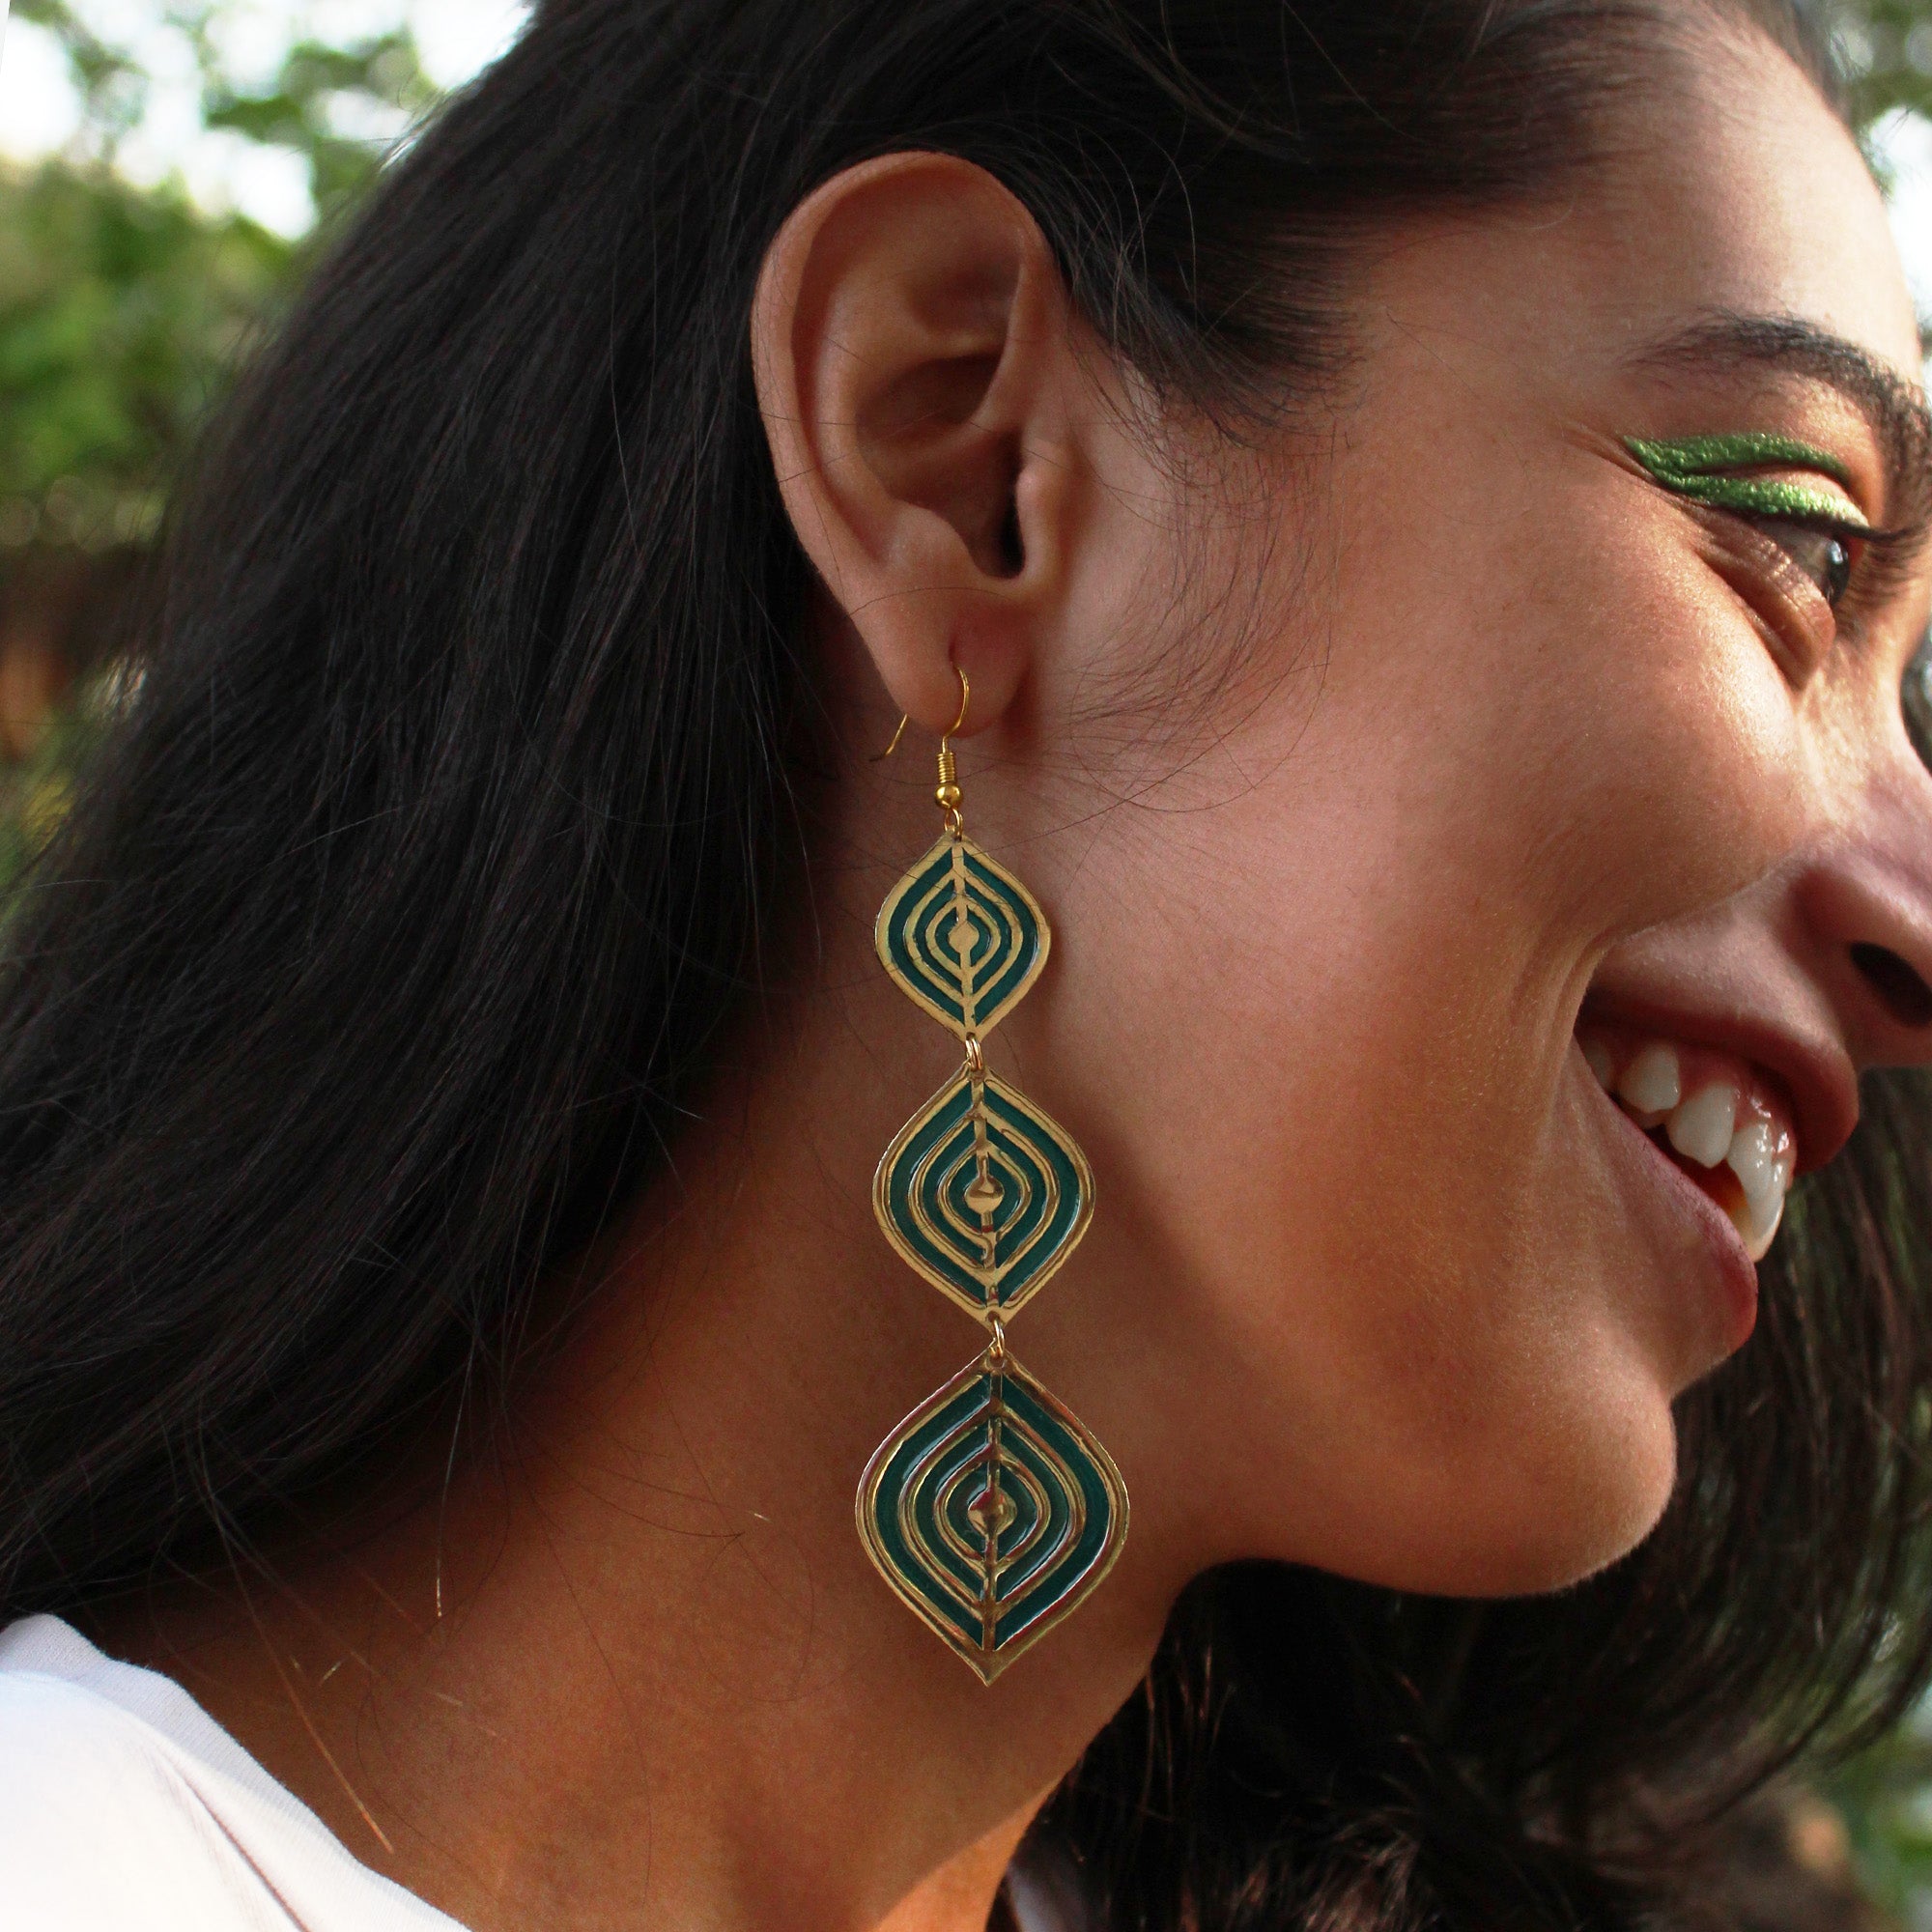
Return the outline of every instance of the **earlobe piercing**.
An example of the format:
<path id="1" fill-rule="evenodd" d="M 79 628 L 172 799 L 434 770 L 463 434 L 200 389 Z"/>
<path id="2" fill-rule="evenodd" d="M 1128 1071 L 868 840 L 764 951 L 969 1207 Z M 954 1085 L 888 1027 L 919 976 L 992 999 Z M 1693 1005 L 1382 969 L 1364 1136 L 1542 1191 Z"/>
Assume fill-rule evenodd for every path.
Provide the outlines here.
<path id="1" fill-rule="evenodd" d="M 986 1069 L 981 1040 L 1030 989 L 1048 957 L 1050 928 L 1026 888 L 966 837 L 952 737 L 965 724 L 971 686 L 962 669 L 960 712 L 940 741 L 935 800 L 945 815 L 942 836 L 892 890 L 875 922 L 878 956 L 899 988 L 960 1039 L 965 1064 L 894 1139 L 874 1174 L 874 1210 L 885 1236 L 911 1267 L 984 1325 L 990 1341 L 980 1355 L 912 1412 L 872 1454 L 855 1498 L 859 1533 L 869 1556 L 895 1593 L 988 1683 L 1095 1589 L 1122 1550 L 1129 1519 L 1127 1491 L 1106 1449 L 1009 1354 L 1005 1323 L 1055 1273 L 1082 1237 L 1094 1212 L 1094 1179 L 1084 1154 L 1062 1127 Z"/>
<path id="2" fill-rule="evenodd" d="M 942 736 L 940 751 L 942 786 L 950 782 L 950 739 L 962 728 L 970 702 L 970 682 L 964 668 L 954 664 L 953 668 L 960 682 L 962 694 L 959 710 L 952 724 Z M 909 714 L 902 712 L 891 740 L 884 752 L 875 755 L 869 762 L 883 762 L 895 753 L 909 722 Z"/>

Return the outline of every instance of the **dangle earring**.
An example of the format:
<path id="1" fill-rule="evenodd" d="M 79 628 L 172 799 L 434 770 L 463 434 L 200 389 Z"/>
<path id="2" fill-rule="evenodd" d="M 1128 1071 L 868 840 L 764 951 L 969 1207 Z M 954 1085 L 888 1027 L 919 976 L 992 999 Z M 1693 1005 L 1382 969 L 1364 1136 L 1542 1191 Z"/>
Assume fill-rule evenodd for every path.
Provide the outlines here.
<path id="1" fill-rule="evenodd" d="M 874 1175 L 874 1212 L 889 1242 L 914 1270 L 984 1325 L 990 1341 L 979 1357 L 919 1406 L 872 1453 L 855 1498 L 858 1529 L 869 1556 L 895 1593 L 988 1683 L 1094 1590 L 1121 1552 L 1129 1520 L 1126 1488 L 1105 1448 L 1009 1353 L 1005 1322 L 1051 1278 L 1081 1239 L 1093 1215 L 1094 1179 L 1084 1154 L 1062 1127 L 986 1069 L 981 1041 L 1031 987 L 1046 961 L 1051 935 L 1040 908 L 1024 887 L 965 836 L 952 738 L 964 724 L 971 687 L 962 669 L 960 713 L 940 743 L 936 800 L 945 816 L 942 836 L 892 890 L 875 922 L 878 956 L 898 987 L 962 1042 L 965 1063 L 892 1141 Z"/>

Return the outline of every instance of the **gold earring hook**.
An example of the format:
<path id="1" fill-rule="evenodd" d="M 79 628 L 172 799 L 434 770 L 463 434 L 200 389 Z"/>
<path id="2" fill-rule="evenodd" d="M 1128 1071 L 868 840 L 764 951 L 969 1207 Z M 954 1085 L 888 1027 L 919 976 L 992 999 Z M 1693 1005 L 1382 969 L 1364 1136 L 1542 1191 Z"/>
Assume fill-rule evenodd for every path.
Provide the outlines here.
<path id="1" fill-rule="evenodd" d="M 960 683 L 961 698 L 957 716 L 942 735 L 938 754 L 938 781 L 934 798 L 945 814 L 947 831 L 956 839 L 962 835 L 963 819 L 960 810 L 962 795 L 956 780 L 956 763 L 950 740 L 963 727 L 970 704 L 970 680 L 962 668 L 955 664 L 953 668 Z M 909 721 L 909 714 L 902 714 L 891 742 L 883 753 L 874 757 L 873 762 L 881 762 L 892 756 L 896 750 Z"/>
<path id="2" fill-rule="evenodd" d="M 963 726 L 970 702 L 970 683 L 963 668 L 955 665 L 962 691 L 960 707 L 953 723 L 942 736 L 938 756 L 938 781 L 934 798 L 944 813 L 947 832 L 956 842 L 963 833 L 962 793 L 957 782 L 955 758 L 951 747 L 951 737 Z"/>
<path id="3" fill-rule="evenodd" d="M 955 664 L 953 668 L 960 681 L 962 693 L 960 708 L 952 724 L 942 736 L 941 750 L 945 752 L 949 740 L 960 730 L 964 723 L 970 701 L 970 682 L 962 668 Z M 909 722 L 909 714 L 902 713 L 891 741 L 883 753 L 874 755 L 871 762 L 880 762 L 891 757 L 895 752 Z"/>
<path id="4" fill-rule="evenodd" d="M 950 739 L 963 727 L 970 702 L 970 682 L 963 668 L 955 664 L 953 668 L 960 682 L 962 695 L 959 710 L 952 724 L 942 736 L 942 752 L 946 749 Z"/>

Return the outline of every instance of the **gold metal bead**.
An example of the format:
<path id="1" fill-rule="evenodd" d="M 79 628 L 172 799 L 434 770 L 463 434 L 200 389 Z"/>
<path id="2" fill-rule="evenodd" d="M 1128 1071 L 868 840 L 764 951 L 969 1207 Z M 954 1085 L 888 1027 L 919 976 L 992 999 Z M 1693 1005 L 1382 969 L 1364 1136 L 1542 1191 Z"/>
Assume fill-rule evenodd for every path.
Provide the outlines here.
<path id="1" fill-rule="evenodd" d="M 957 809 L 962 801 L 963 794 L 956 783 L 947 782 L 939 785 L 935 792 L 935 799 L 940 808 L 950 811 Z"/>

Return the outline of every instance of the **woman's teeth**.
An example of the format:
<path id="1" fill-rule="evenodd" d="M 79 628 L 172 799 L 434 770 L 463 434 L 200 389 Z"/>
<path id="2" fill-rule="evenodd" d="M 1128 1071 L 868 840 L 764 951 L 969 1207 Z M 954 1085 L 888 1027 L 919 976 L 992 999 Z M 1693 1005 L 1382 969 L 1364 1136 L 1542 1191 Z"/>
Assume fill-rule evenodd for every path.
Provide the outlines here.
<path id="1" fill-rule="evenodd" d="M 1729 1214 L 1753 1262 L 1764 1258 L 1776 1234 L 1795 1170 L 1795 1140 L 1782 1109 L 1746 1064 L 1700 1048 L 1683 1049 L 1669 1042 L 1623 1040 L 1592 1030 L 1581 1041 L 1584 1056 L 1599 1082 L 1647 1133 L 1661 1130 L 1681 1162 Z"/>

